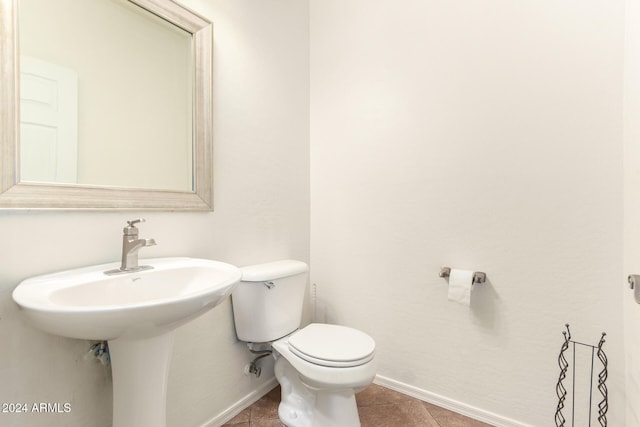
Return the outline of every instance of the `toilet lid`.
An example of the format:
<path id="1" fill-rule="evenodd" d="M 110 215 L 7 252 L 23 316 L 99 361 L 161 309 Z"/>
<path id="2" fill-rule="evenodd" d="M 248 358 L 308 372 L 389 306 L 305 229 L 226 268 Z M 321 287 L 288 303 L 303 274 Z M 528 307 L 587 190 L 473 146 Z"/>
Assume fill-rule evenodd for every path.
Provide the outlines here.
<path id="1" fill-rule="evenodd" d="M 375 342 L 370 336 L 358 330 L 344 326 L 323 324 L 311 324 L 289 337 L 288 346 L 292 353 L 305 360 L 319 365 L 333 367 L 347 367 L 361 365 L 373 359 L 375 347 Z"/>

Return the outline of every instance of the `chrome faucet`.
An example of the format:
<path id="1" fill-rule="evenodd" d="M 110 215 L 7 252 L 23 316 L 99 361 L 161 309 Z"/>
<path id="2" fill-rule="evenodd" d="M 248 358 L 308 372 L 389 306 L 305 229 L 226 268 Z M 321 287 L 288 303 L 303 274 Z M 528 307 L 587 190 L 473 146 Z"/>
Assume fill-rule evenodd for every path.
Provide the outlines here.
<path id="1" fill-rule="evenodd" d="M 138 250 L 143 247 L 156 245 L 155 239 L 138 239 L 138 229 L 136 226 L 137 223 L 145 222 L 145 219 L 141 218 L 139 219 L 127 221 L 128 226 L 123 229 L 123 234 L 122 257 L 120 269 L 109 270 L 104 273 L 110 275 L 141 271 L 144 270 L 152 269 L 152 266 L 138 266 Z"/>

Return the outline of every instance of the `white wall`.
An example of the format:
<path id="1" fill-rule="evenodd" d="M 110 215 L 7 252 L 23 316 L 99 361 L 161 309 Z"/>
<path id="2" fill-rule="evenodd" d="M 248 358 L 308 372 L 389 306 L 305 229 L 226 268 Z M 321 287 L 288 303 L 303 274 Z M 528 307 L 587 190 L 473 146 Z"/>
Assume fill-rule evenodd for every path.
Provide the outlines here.
<path id="1" fill-rule="evenodd" d="M 624 157 L 624 190 L 624 274 L 640 274 L 640 216 L 640 170 L 637 166 L 640 155 L 640 31 L 637 24 L 640 19 L 640 0 L 626 0 L 625 49 Z M 636 304 L 631 291 L 627 289 L 624 294 L 623 306 L 624 310 L 626 366 L 626 397 L 627 407 L 626 418 L 627 426 L 634 427 L 640 426 L 640 408 L 637 403 L 640 402 L 640 339 L 640 305 Z"/>
<path id="2" fill-rule="evenodd" d="M 606 331 L 609 362 L 609 424 L 624 425 L 624 369 L 622 322 L 622 141 L 623 1 L 463 1 L 407 0 L 401 2 L 353 0 L 311 0 L 311 279 L 318 289 L 317 319 L 359 327 L 376 338 L 380 374 L 396 385 L 409 387 L 481 416 L 494 414 L 497 421 L 543 426 L 551 424 L 557 403 L 554 388 L 559 372 L 556 362 L 565 322 L 571 324 L 575 340 L 597 344 L 601 331 Z M 471 309 L 447 302 L 447 282 L 437 276 L 442 265 L 485 271 L 489 282 L 475 289 Z"/>
<path id="3" fill-rule="evenodd" d="M 148 220 L 141 228 L 141 236 L 155 238 L 159 245 L 140 251 L 143 257 L 183 255 L 208 258 L 244 265 L 288 257 L 309 261 L 308 107 L 308 4 L 289 0 L 271 0 L 256 2 L 245 0 L 182 0 L 184 5 L 214 21 L 214 192 L 215 213 L 73 212 L 0 211 L 0 402 L 71 402 L 72 410 L 70 414 L 16 415 L 0 414 L 0 424 L 11 426 L 109 426 L 111 422 L 111 373 L 98 364 L 82 358 L 91 343 L 46 335 L 25 324 L 10 296 L 12 289 L 22 280 L 30 276 L 74 267 L 118 260 L 120 256 L 122 226 L 127 219 L 143 216 Z M 168 426 L 198 426 L 212 419 L 269 380 L 272 374 L 267 367 L 260 380 L 243 376 L 243 369 L 250 357 L 243 344 L 236 342 L 230 305 L 228 301 L 178 331 L 168 386 Z"/>

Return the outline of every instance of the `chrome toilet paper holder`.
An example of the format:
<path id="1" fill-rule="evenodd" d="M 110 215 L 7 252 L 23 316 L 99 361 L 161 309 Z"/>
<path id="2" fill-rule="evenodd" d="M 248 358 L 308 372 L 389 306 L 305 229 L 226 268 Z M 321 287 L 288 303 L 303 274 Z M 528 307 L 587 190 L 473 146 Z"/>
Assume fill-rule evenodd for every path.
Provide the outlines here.
<path id="1" fill-rule="evenodd" d="M 486 281 L 486 273 L 482 272 L 473 272 L 472 285 L 485 283 Z M 442 267 L 440 271 L 439 275 L 441 278 L 445 278 L 449 277 L 451 272 L 451 268 L 449 267 Z"/>

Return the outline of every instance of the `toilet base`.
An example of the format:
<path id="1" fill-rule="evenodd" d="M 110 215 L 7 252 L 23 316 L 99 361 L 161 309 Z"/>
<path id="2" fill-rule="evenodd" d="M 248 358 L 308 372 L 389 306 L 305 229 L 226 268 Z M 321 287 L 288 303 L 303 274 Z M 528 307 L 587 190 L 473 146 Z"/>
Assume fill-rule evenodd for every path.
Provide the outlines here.
<path id="1" fill-rule="evenodd" d="M 355 396 L 354 388 L 336 389 L 319 389 L 306 386 L 300 379 L 298 373 L 284 357 L 279 356 L 276 361 L 275 368 L 275 375 L 281 386 L 281 401 L 278 411 L 280 420 L 288 427 L 360 427 L 360 423 Z"/>
<path id="2" fill-rule="evenodd" d="M 325 392 L 318 391 L 316 402 L 316 408 L 314 420 L 314 425 L 321 426 L 347 426 L 360 427 L 360 423 L 355 396 L 355 392 L 352 388 L 347 390 L 336 390 Z"/>

